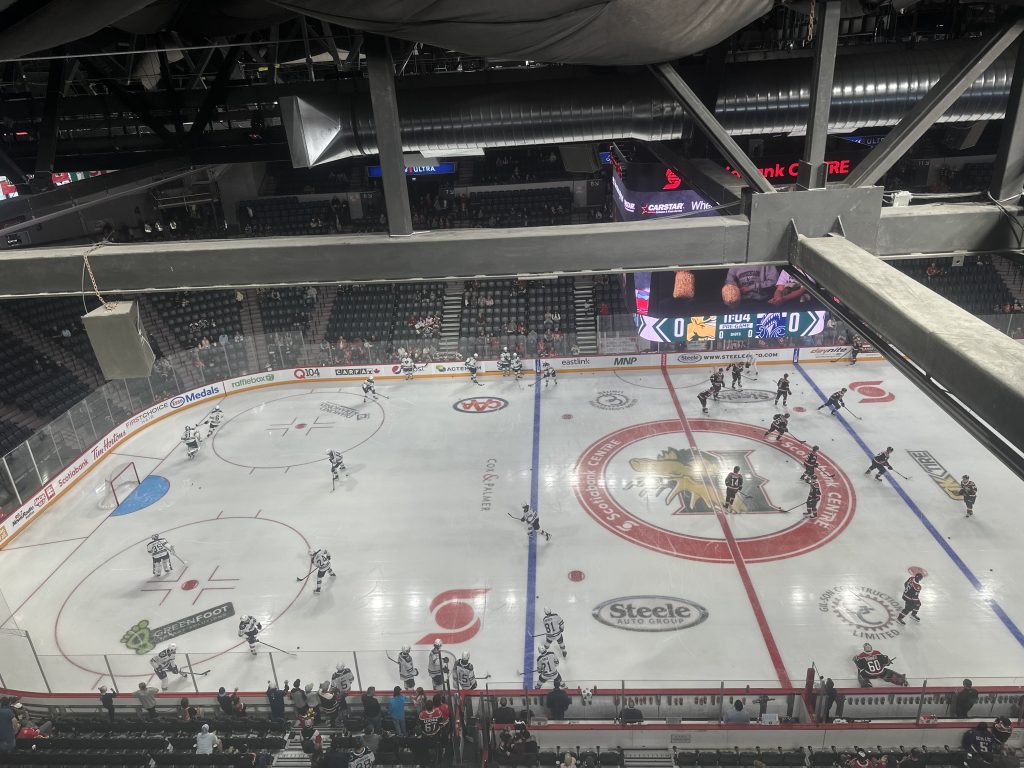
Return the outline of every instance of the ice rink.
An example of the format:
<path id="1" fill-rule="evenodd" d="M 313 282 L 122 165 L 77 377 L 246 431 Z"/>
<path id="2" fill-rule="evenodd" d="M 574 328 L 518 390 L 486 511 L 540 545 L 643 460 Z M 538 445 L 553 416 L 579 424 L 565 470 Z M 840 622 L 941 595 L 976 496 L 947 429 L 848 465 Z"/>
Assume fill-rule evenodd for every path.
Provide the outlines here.
<path id="1" fill-rule="evenodd" d="M 1024 588 L 1019 561 L 1024 539 L 1014 502 L 1024 491 L 1020 482 L 888 363 L 768 365 L 702 413 L 695 394 L 705 388 L 710 367 L 563 373 L 547 388 L 532 371 L 521 382 L 488 375 L 478 388 L 465 378 L 378 381 L 379 401 L 364 403 L 357 383 L 297 383 L 228 395 L 173 414 L 125 442 L 0 553 L 0 585 L 13 617 L 4 626 L 28 631 L 52 691 L 85 691 L 115 677 L 122 691 L 150 678 L 149 657 L 171 640 L 198 671 L 212 670 L 198 687 L 260 690 L 271 679 L 327 679 L 339 660 L 355 667 L 361 688 L 397 685 L 396 650 L 409 644 L 427 689 L 426 651 L 436 637 L 454 654 L 470 651 L 481 684 L 515 688 L 530 680 L 546 606 L 565 618 L 567 656 L 558 668 L 567 684 L 664 688 L 706 684 L 801 685 L 810 663 L 841 684 L 853 684 L 852 657 L 866 640 L 893 658 L 912 683 L 1018 684 L 1024 665 Z M 141 509 L 101 509 L 107 477 L 129 462 L 149 481 L 133 497 Z M 800 460 L 811 443 L 822 447 L 823 497 L 817 520 L 805 519 Z M 36 688 L 40 670 L 16 639 L 6 638 L 3 676 L 9 688 Z M 788 406 L 793 436 L 777 443 L 762 438 L 774 412 L 774 381 L 785 372 L 794 384 Z M 188 460 L 179 436 L 219 402 L 226 420 L 194 460 Z M 896 624 L 903 582 L 918 569 L 926 573 L 920 623 Z M 154 579 L 145 544 L 158 531 L 176 547 L 173 574 Z M 332 551 L 336 575 L 314 596 L 307 552 L 322 546 Z M 745 477 L 742 512 L 724 513 L 722 479 L 737 464 Z M 237 634 L 238 618 L 246 613 L 263 621 L 265 642 L 254 659 Z M 892 466 L 908 478 L 866 476 L 869 456 L 893 445 Z M 966 472 L 980 487 L 973 519 L 951 492 Z M 550 537 L 529 538 L 518 516 L 523 502 L 533 502 Z M 842 417 L 816 410 L 829 392 L 850 387 Z M 348 468 L 333 490 L 325 450 L 341 449 Z M 170 691 L 193 691 L 191 681 L 178 679 Z"/>

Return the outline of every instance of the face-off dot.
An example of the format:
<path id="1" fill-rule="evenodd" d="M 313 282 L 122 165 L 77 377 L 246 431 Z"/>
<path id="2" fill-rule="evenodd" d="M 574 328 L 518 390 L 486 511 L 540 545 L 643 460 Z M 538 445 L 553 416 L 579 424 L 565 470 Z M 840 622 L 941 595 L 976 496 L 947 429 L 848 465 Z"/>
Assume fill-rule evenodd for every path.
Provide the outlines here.
<path id="1" fill-rule="evenodd" d="M 190 579 L 181 584 L 181 589 L 184 591 L 190 591 L 195 589 L 199 584 L 198 580 Z"/>
<path id="2" fill-rule="evenodd" d="M 568 573 L 568 577 L 570 581 L 575 582 L 580 582 L 584 580 L 585 576 L 584 572 L 577 570 L 573 570 Z"/>
<path id="3" fill-rule="evenodd" d="M 573 419 L 573 415 L 568 413 L 564 414 L 560 417 L 564 420 L 571 420 Z"/>
<path id="4" fill-rule="evenodd" d="M 475 612 L 473 606 L 460 602 L 452 602 L 443 605 L 437 610 L 434 617 L 437 624 L 440 628 L 451 630 L 464 628 L 472 622 L 475 616 Z"/>
<path id="5" fill-rule="evenodd" d="M 299 423 L 294 425 L 294 428 L 298 430 L 305 429 L 308 425 L 304 423 Z"/>
<path id="6" fill-rule="evenodd" d="M 795 406 L 791 409 L 795 412 L 805 412 L 806 408 L 802 406 Z"/>

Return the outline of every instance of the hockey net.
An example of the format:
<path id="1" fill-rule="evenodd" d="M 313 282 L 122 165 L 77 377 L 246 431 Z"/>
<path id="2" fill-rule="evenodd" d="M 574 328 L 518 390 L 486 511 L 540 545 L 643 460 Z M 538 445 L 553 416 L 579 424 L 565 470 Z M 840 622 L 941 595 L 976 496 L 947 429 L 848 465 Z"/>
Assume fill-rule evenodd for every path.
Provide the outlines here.
<path id="1" fill-rule="evenodd" d="M 98 507 L 105 510 L 115 510 L 141 482 L 134 462 L 127 462 L 116 465 L 105 477 L 104 485 L 96 490 L 99 496 Z"/>

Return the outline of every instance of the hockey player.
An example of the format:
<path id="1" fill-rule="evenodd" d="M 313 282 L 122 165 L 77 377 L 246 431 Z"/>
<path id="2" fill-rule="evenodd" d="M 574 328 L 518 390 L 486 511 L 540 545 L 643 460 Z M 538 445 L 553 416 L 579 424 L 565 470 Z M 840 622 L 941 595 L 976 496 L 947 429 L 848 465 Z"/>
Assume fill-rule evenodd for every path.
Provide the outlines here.
<path id="1" fill-rule="evenodd" d="M 518 353 L 513 353 L 511 360 L 511 370 L 516 380 L 520 380 L 522 377 L 523 362 Z"/>
<path id="2" fill-rule="evenodd" d="M 735 389 L 737 388 L 742 389 L 743 364 L 739 362 L 735 362 L 729 366 L 729 371 L 731 375 L 731 388 Z"/>
<path id="3" fill-rule="evenodd" d="M 317 579 L 314 594 L 320 594 L 321 590 L 322 580 L 325 575 L 336 576 L 331 566 L 331 555 L 327 549 L 319 549 L 315 551 L 309 552 L 311 568 L 317 570 Z"/>
<path id="4" fill-rule="evenodd" d="M 562 678 L 558 670 L 559 661 L 555 655 L 549 648 L 546 647 L 537 655 L 536 666 L 538 677 L 537 689 L 542 688 L 545 682 L 553 679 L 555 686 L 561 687 L 562 682 Z"/>
<path id="5" fill-rule="evenodd" d="M 415 364 L 410 356 L 406 355 L 401 360 L 400 364 L 402 373 L 404 374 L 405 380 L 411 380 L 415 371 Z"/>
<path id="6" fill-rule="evenodd" d="M 777 406 L 779 399 L 781 398 L 785 407 L 788 403 L 788 397 L 791 393 L 790 387 L 790 383 L 787 372 L 777 382 L 777 390 L 774 403 Z"/>
<path id="7" fill-rule="evenodd" d="M 873 471 L 877 471 L 875 479 L 880 482 L 887 469 L 891 471 L 892 467 L 889 463 L 889 458 L 893 451 L 893 447 L 887 447 L 884 451 L 879 453 L 872 458 L 871 464 L 864 474 L 869 474 Z"/>
<path id="8" fill-rule="evenodd" d="M 406 645 L 401 648 L 397 660 L 391 659 L 397 664 L 399 678 L 402 682 L 406 690 L 412 690 L 415 686 L 415 678 L 419 673 L 413 661 L 411 654 L 411 647 Z"/>
<path id="9" fill-rule="evenodd" d="M 188 459 L 193 459 L 200 449 L 200 443 L 201 439 L 200 434 L 197 428 L 190 425 L 186 425 L 181 441 L 185 445 L 187 452 Z"/>
<path id="10" fill-rule="evenodd" d="M 723 368 L 719 368 L 717 371 L 713 371 L 710 377 L 710 383 L 713 390 L 713 398 L 718 401 L 718 394 L 725 385 L 725 376 Z"/>
<path id="11" fill-rule="evenodd" d="M 161 682 L 161 690 L 167 690 L 168 686 L 168 672 L 175 674 L 180 674 L 183 678 L 188 676 L 188 673 L 181 672 L 176 662 L 176 644 L 172 643 L 166 648 L 150 659 L 150 663 L 156 675 Z"/>
<path id="12" fill-rule="evenodd" d="M 223 413 L 219 405 L 216 405 L 213 410 L 207 418 L 208 426 L 207 439 L 209 439 L 220 425 L 223 419 Z"/>
<path id="13" fill-rule="evenodd" d="M 502 372 L 502 376 L 506 378 L 509 374 L 511 365 L 511 356 L 507 346 L 505 346 L 499 356 L 498 361 L 498 369 Z"/>
<path id="14" fill-rule="evenodd" d="M 363 396 L 364 398 L 363 402 L 365 403 L 371 396 L 373 400 L 377 400 L 377 394 L 375 390 L 374 375 L 369 375 L 362 385 Z"/>
<path id="15" fill-rule="evenodd" d="M 702 407 L 702 412 L 706 414 L 709 413 L 707 407 L 707 402 L 710 397 L 717 395 L 717 390 L 713 387 L 698 393 L 697 397 Z"/>
<path id="16" fill-rule="evenodd" d="M 470 661 L 470 654 L 468 651 L 461 654 L 461 658 L 457 660 L 454 666 L 453 676 L 456 690 L 475 690 L 478 684 L 473 665 Z"/>
<path id="17" fill-rule="evenodd" d="M 528 503 L 522 504 L 522 513 L 520 519 L 526 526 L 528 537 L 534 537 L 539 534 L 544 536 L 547 541 L 551 540 L 551 534 L 541 529 L 539 521 L 539 514 L 536 510 L 532 509 Z"/>
<path id="18" fill-rule="evenodd" d="M 962 476 L 959 492 L 966 506 L 966 517 L 973 517 L 973 509 L 977 494 L 977 486 L 966 474 Z"/>
<path id="19" fill-rule="evenodd" d="M 858 680 L 862 687 L 873 687 L 872 681 L 880 679 L 898 686 L 908 686 L 906 676 L 888 668 L 894 660 L 875 649 L 869 644 L 864 643 L 862 652 L 852 658 L 858 670 Z"/>
<path id="20" fill-rule="evenodd" d="M 810 486 L 808 496 L 806 500 L 806 511 L 803 515 L 810 519 L 817 519 L 816 509 L 821 497 L 821 490 L 816 478 L 810 479 Z"/>
<path id="21" fill-rule="evenodd" d="M 732 505 L 736 496 L 743 488 L 743 477 L 740 471 L 740 468 L 737 464 L 725 479 L 726 496 L 724 506 L 727 513 L 733 512 Z"/>
<path id="22" fill-rule="evenodd" d="M 352 685 L 355 681 L 355 676 L 351 669 L 344 663 L 337 663 L 335 672 L 331 675 L 330 687 L 341 693 L 343 697 L 352 689 Z"/>
<path id="23" fill-rule="evenodd" d="M 749 378 L 757 378 L 759 373 L 757 367 L 756 357 L 751 353 L 748 352 L 744 359 L 744 374 Z"/>
<path id="24" fill-rule="evenodd" d="M 147 550 L 152 558 L 153 576 L 161 576 L 161 568 L 163 575 L 173 571 L 173 565 L 171 561 L 171 555 L 173 548 L 167 541 L 158 534 L 153 534 L 150 541 L 147 544 Z"/>
<path id="25" fill-rule="evenodd" d="M 332 449 L 328 449 L 326 453 L 329 460 L 333 481 L 339 479 L 339 471 L 343 471 L 348 472 L 343 460 L 343 456 L 340 451 Z"/>
<path id="26" fill-rule="evenodd" d="M 780 414 L 778 413 L 774 415 L 773 420 L 768 430 L 765 432 L 763 437 L 767 437 L 773 432 L 778 434 L 777 440 L 780 440 L 788 431 L 789 414 Z"/>
<path id="27" fill-rule="evenodd" d="M 831 415 L 836 415 L 841 408 L 845 407 L 843 397 L 847 391 L 845 387 L 831 394 L 826 402 L 818 407 L 816 410 L 820 410 L 829 406 Z"/>
<path id="28" fill-rule="evenodd" d="M 905 606 L 896 619 L 900 624 L 905 624 L 904 618 L 909 614 L 915 621 L 920 621 L 918 612 L 922 604 L 920 597 L 922 587 L 921 582 L 925 576 L 921 573 L 916 573 L 905 581 L 902 597 Z"/>
<path id="29" fill-rule="evenodd" d="M 464 364 L 469 372 L 472 383 L 482 386 L 478 380 L 477 377 L 479 367 L 478 356 L 476 352 L 472 356 L 467 358 Z"/>
<path id="30" fill-rule="evenodd" d="M 442 653 L 442 641 L 439 639 L 435 639 L 433 646 L 428 656 L 428 673 L 430 676 L 435 690 L 443 690 L 445 673 L 447 672 L 446 665 L 446 661 Z"/>
<path id="31" fill-rule="evenodd" d="M 543 621 L 545 641 L 541 651 L 546 651 L 552 643 L 557 643 L 562 654 L 563 658 L 567 657 L 567 653 L 564 642 L 564 621 L 557 613 L 546 607 L 544 610 L 544 617 Z"/>
<path id="32" fill-rule="evenodd" d="M 815 480 L 815 473 L 819 466 L 818 454 L 819 446 L 814 445 L 808 455 L 803 461 L 803 473 L 800 478 L 801 481 L 811 482 Z"/>
<path id="33" fill-rule="evenodd" d="M 250 615 L 246 615 L 241 618 L 238 628 L 238 637 L 245 637 L 252 655 L 257 655 L 256 644 L 258 641 L 258 635 L 262 628 L 262 624 Z"/>
<path id="34" fill-rule="evenodd" d="M 851 362 L 848 364 L 851 366 L 856 364 L 858 355 L 862 352 L 864 347 L 862 342 L 859 338 L 855 338 L 851 348 Z"/>
<path id="35" fill-rule="evenodd" d="M 964 767 L 971 768 L 975 766 L 982 768 L 993 765 L 995 762 L 993 758 L 997 742 L 987 723 L 982 722 L 966 732 L 962 738 L 961 746 L 965 753 Z"/>
<path id="36" fill-rule="evenodd" d="M 547 387 L 549 382 L 554 385 L 557 385 L 557 371 L 550 363 L 544 362 L 542 366 L 542 376 L 545 388 Z"/>

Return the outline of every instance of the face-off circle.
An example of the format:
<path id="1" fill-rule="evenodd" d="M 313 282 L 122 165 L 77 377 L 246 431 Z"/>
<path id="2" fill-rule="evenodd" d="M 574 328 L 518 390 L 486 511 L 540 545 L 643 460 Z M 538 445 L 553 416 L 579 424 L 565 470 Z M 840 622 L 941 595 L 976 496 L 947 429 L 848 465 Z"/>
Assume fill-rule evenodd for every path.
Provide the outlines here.
<path id="1" fill-rule="evenodd" d="M 344 454 L 372 438 L 384 423 L 384 411 L 380 404 L 372 400 L 365 402 L 361 394 L 326 389 L 287 396 L 264 402 L 238 414 L 222 423 L 213 437 L 212 448 L 219 458 L 236 466 L 272 469 L 305 465 L 325 460 L 325 453 L 328 448 L 340 450 Z"/>
<path id="2" fill-rule="evenodd" d="M 816 549 L 839 535 L 851 521 L 856 503 L 852 483 L 832 459 L 819 452 L 819 481 L 822 492 L 815 519 L 802 518 L 808 488 L 795 474 L 811 447 L 788 437 L 779 442 L 764 439 L 762 427 L 714 419 L 691 419 L 689 425 L 701 449 L 695 458 L 679 421 L 674 419 L 635 425 L 618 430 L 594 442 L 581 455 L 574 468 L 574 491 L 581 506 L 603 527 L 640 546 L 677 557 L 707 562 L 733 562 L 733 557 L 718 518 L 724 498 L 724 476 L 738 464 L 744 477 L 744 493 L 751 497 L 741 499 L 738 510 L 744 513 L 727 515 L 731 532 L 745 562 L 764 562 L 796 556 Z M 788 515 L 777 510 L 800 505 Z"/>

